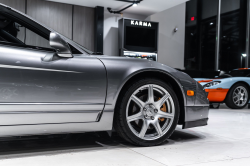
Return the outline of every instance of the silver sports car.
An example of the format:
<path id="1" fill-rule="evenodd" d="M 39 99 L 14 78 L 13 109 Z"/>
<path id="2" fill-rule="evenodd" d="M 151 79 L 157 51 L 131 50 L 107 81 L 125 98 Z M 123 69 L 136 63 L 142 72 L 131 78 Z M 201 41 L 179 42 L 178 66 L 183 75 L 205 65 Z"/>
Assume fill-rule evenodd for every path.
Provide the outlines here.
<path id="1" fill-rule="evenodd" d="M 36 21 L 26 15 L 0 3 L 0 137 L 65 133 L 100 131 L 115 131 L 126 140 L 136 145 L 143 146 L 149 146 L 161 144 L 172 134 L 178 124 L 186 128 L 201 126 L 207 125 L 209 108 L 209 103 L 207 95 L 202 86 L 186 74 L 162 64 L 152 61 L 122 57 L 115 57 L 100 55 L 90 51 L 60 34 Z"/>

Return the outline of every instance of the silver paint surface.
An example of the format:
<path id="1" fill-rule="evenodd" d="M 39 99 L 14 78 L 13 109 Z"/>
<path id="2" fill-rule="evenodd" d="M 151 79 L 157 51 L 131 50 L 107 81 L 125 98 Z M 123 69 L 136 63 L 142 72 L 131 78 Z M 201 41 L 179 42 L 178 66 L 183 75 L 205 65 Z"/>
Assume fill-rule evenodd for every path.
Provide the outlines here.
<path id="1" fill-rule="evenodd" d="M 63 40 L 60 35 L 54 32 L 51 32 L 50 35 L 50 46 L 56 50 L 58 55 L 61 57 L 72 58 L 73 56 L 72 54 L 69 46 L 68 43 Z"/>
<path id="2" fill-rule="evenodd" d="M 68 59 L 60 59 L 48 62 L 44 62 L 42 58 L 50 54 L 55 56 L 53 52 L 40 51 L 23 48 L 0 45 L 0 97 L 0 114 L 8 113 L 7 119 L 5 115 L 0 115 L 0 125 L 12 125 L 53 123 L 74 122 L 95 122 L 99 112 L 103 110 L 106 94 L 106 74 L 104 66 L 97 58 L 84 55 Z M 34 112 L 39 111 L 41 114 L 31 114 L 32 110 Z M 70 111 L 79 111 L 79 113 L 77 114 Z M 56 112 L 61 113 L 55 118 Z M 18 114 L 9 114 L 13 112 L 18 112 Z M 25 111 L 25 115 L 19 115 Z M 68 111 L 63 114 L 62 111 Z M 70 104 L 62 104 L 64 103 L 72 103 Z M 27 111 L 31 111 L 28 115 Z M 49 104 L 54 102 L 54 105 Z M 48 112 L 53 111 L 53 113 Z"/>

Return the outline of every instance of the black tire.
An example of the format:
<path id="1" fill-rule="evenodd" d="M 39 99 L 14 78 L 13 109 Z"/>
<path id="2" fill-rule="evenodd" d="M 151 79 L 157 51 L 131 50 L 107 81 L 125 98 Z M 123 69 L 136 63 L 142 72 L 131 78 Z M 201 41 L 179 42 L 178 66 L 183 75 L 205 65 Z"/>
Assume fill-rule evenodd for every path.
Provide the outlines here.
<path id="1" fill-rule="evenodd" d="M 155 146 L 163 143 L 164 142 L 171 136 L 175 129 L 177 125 L 179 118 L 180 111 L 178 99 L 175 93 L 166 83 L 159 79 L 153 78 L 144 78 L 139 80 L 132 83 L 126 87 L 126 91 L 123 91 L 121 95 L 123 97 L 119 98 L 118 104 L 115 111 L 114 122 L 114 127 L 117 133 L 123 138 L 127 141 L 135 145 L 140 146 Z M 146 85 L 148 84 L 155 84 L 160 86 L 167 90 L 171 97 L 172 97 L 175 107 L 175 111 L 172 125 L 171 126 L 167 132 L 159 138 L 154 140 L 145 140 L 138 137 L 133 133 L 129 127 L 128 123 L 126 120 L 126 110 L 127 104 L 129 101 L 130 97 L 136 90 L 142 86 Z"/>
<path id="2" fill-rule="evenodd" d="M 241 109 L 245 108 L 249 101 L 249 87 L 242 83 L 238 83 L 236 84 L 232 87 L 231 88 L 229 91 L 225 100 L 225 104 L 230 108 L 233 109 Z M 240 106 L 236 105 L 233 98 L 234 97 L 233 94 L 235 90 L 236 89 L 240 87 L 244 87 L 246 89 L 247 93 L 248 96 L 246 101 L 247 101 L 244 105 Z"/>

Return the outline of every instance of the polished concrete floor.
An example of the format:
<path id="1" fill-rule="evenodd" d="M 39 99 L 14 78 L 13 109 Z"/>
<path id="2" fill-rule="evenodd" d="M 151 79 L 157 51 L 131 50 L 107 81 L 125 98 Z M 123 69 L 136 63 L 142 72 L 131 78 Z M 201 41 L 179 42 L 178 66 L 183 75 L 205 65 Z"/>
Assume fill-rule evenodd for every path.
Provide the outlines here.
<path id="1" fill-rule="evenodd" d="M 210 109 L 210 118 L 208 126 L 183 130 L 179 126 L 167 142 L 160 146 L 152 147 L 136 147 L 125 142 L 119 136 L 113 136 L 110 138 L 106 132 L 65 135 L 58 135 L 38 137 L 31 137 L 17 138 L 10 140 L 0 139 L 0 166 L 89 166 L 176 166 L 250 166 L 250 110 L 246 109 L 242 110 L 233 110 L 227 109 L 224 105 L 219 109 Z"/>

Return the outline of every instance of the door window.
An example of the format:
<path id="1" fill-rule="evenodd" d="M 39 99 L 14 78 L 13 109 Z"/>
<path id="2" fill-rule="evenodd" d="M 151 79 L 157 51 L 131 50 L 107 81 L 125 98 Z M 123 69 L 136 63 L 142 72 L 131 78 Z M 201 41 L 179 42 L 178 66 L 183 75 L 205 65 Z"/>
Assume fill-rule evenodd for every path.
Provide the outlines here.
<path id="1" fill-rule="evenodd" d="M 0 42 L 3 43 L 15 44 L 22 45 L 33 46 L 43 48 L 50 48 L 52 49 L 49 44 L 49 39 L 47 39 L 36 33 L 20 23 L 17 22 L 5 16 L 0 14 Z"/>

